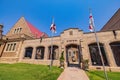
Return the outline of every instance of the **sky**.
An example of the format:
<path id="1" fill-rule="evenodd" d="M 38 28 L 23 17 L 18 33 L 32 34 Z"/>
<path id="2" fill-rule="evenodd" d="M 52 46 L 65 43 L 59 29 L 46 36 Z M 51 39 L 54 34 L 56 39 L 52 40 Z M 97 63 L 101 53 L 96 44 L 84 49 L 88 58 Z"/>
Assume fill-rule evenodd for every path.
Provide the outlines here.
<path id="1" fill-rule="evenodd" d="M 3 24 L 4 26 L 4 33 L 2 34 L 6 34 L 15 24 L 22 16 L 28 21 L 41 31 L 47 33 L 50 37 L 51 35 L 50 26 L 52 22 L 52 18 L 54 15 L 54 19 L 56 26 L 57 33 L 53 35 L 55 35 L 56 36 L 61 34 L 65 29 L 74 28 L 78 28 L 84 32 L 89 32 L 89 8 L 91 8 L 95 23 L 95 27 L 98 32 L 107 22 L 114 14 L 120 7 L 120 0 L 0 0 L 0 24 Z"/>

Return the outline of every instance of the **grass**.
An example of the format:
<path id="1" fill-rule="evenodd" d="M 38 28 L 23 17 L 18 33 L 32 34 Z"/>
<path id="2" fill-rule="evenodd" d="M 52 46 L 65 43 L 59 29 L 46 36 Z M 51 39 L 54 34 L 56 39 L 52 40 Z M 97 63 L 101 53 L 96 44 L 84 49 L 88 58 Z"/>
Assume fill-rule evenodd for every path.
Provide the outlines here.
<path id="1" fill-rule="evenodd" d="M 19 63 L 15 64 L 0 64 L 0 80 L 57 80 L 57 79 L 62 71 L 63 70 L 57 67 L 55 67 L 53 66 L 51 70 L 50 70 L 48 66 L 42 65 L 28 64 L 22 63 Z"/>
<path id="2" fill-rule="evenodd" d="M 91 80 L 106 80 L 104 76 L 104 72 L 102 71 L 88 71 L 86 72 L 90 79 Z M 107 72 L 108 78 L 110 80 L 120 80 L 120 72 Z"/>

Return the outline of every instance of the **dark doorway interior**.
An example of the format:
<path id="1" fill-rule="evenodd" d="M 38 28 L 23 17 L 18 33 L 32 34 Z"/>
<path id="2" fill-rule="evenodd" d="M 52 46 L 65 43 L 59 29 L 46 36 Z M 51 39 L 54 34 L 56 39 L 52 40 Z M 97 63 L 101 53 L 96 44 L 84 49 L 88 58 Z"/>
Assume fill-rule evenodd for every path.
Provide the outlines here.
<path id="1" fill-rule="evenodd" d="M 32 47 L 27 47 L 25 50 L 25 56 L 23 57 L 27 58 L 31 58 L 32 57 L 32 53 L 33 49 Z"/>
<path id="2" fill-rule="evenodd" d="M 118 67 L 119 65 L 120 67 L 120 42 L 114 42 L 110 44 L 113 54 L 115 61 Z"/>
<path id="3" fill-rule="evenodd" d="M 39 60 L 40 59 L 44 59 L 44 54 L 45 48 L 41 46 L 39 47 L 37 47 L 36 50 L 36 54 L 35 59 Z"/>
<path id="4" fill-rule="evenodd" d="M 89 45 L 90 55 L 92 63 L 92 65 L 101 66 L 102 66 L 102 64 L 99 52 L 98 47 L 96 43 L 91 44 Z M 108 62 L 106 56 L 105 50 L 104 49 L 103 44 L 100 44 L 100 48 L 102 53 L 102 55 L 104 62 L 105 66 L 108 66 Z"/>
<path id="5" fill-rule="evenodd" d="M 51 59 L 51 56 L 53 61 L 54 60 L 58 60 L 59 58 L 59 47 L 55 45 L 53 45 L 52 48 L 52 56 L 51 54 L 51 46 L 49 46 L 49 57 L 48 55 L 49 59 Z"/>

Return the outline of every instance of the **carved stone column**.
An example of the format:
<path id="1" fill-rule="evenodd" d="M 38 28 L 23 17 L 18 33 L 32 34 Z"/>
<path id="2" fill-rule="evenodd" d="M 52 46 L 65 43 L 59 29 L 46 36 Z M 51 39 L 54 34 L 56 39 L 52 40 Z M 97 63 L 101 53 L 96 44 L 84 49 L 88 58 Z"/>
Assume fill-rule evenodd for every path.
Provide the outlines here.
<path id="1" fill-rule="evenodd" d="M 113 54 L 109 44 L 107 42 L 105 45 L 106 56 L 109 63 L 110 67 L 117 67 Z"/>
<path id="2" fill-rule="evenodd" d="M 19 42 L 18 52 L 17 50 L 16 55 L 16 57 L 19 57 L 20 55 L 21 50 L 23 42 L 23 40 Z"/>
<path id="3" fill-rule="evenodd" d="M 49 56 L 48 51 L 48 47 L 46 45 L 44 55 L 44 60 L 47 60 L 48 58 L 48 54 Z"/>
<path id="4" fill-rule="evenodd" d="M 36 52 L 36 48 L 34 46 L 32 54 L 32 59 L 35 59 Z"/>

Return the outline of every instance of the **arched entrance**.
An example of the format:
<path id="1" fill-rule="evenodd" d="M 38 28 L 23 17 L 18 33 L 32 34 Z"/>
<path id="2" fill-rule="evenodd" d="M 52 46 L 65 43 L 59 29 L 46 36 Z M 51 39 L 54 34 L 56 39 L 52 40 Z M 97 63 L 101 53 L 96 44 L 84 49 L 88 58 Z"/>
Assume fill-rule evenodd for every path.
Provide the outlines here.
<path id="1" fill-rule="evenodd" d="M 28 47 L 26 48 L 25 49 L 25 54 L 24 58 L 31 58 L 32 57 L 32 53 L 33 49 L 32 47 Z"/>
<path id="2" fill-rule="evenodd" d="M 89 45 L 90 55 L 92 63 L 92 65 L 101 66 L 102 66 L 102 62 L 100 56 L 97 44 L 95 43 Z M 105 66 L 108 66 L 108 63 L 106 55 L 103 44 L 100 43 L 100 47 L 102 55 L 104 62 Z"/>
<path id="3" fill-rule="evenodd" d="M 36 48 L 36 54 L 35 59 L 44 59 L 44 55 L 45 47 L 41 46 L 40 46 Z"/>
<path id="4" fill-rule="evenodd" d="M 113 53 L 114 58 L 117 65 L 118 66 L 120 66 L 120 42 L 112 42 L 114 43 L 110 43 L 111 48 Z"/>
<path id="5" fill-rule="evenodd" d="M 51 46 L 49 46 L 49 53 L 48 58 L 51 59 L 51 56 L 53 61 L 54 60 L 58 60 L 59 58 L 59 47 L 57 45 L 53 45 L 52 47 L 52 57 L 51 55 Z"/>
<path id="6" fill-rule="evenodd" d="M 71 67 L 80 67 L 80 53 L 79 46 L 75 44 L 69 44 L 71 45 L 67 45 L 66 48 L 66 57 L 67 65 Z"/>

